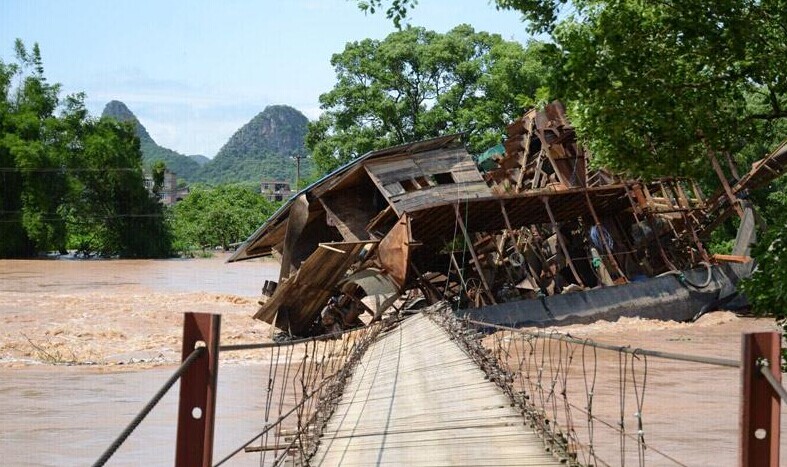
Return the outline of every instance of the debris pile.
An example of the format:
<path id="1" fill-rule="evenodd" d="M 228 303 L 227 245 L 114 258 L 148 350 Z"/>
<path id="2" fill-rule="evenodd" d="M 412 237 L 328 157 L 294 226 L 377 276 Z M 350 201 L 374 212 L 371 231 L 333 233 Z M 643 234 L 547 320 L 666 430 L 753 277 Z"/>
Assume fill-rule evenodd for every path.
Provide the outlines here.
<path id="1" fill-rule="evenodd" d="M 367 311 L 377 319 L 406 293 L 432 303 L 448 299 L 458 308 L 479 308 L 502 303 L 625 284 L 712 261 L 700 240 L 725 216 L 741 210 L 739 194 L 784 172 L 787 152 L 784 144 L 737 183 L 707 200 L 694 180 L 674 177 L 647 181 L 628 179 L 603 170 L 588 170 L 590 154 L 579 145 L 561 103 L 554 102 L 541 111 L 531 110 L 508 126 L 506 143 L 475 159 L 464 149 L 460 133 L 371 152 L 332 172 L 293 197 L 247 240 L 229 261 L 235 261 L 276 254 L 282 259 L 279 281 L 266 283 L 257 317 L 293 335 L 311 335 L 362 324 L 358 317 Z"/>

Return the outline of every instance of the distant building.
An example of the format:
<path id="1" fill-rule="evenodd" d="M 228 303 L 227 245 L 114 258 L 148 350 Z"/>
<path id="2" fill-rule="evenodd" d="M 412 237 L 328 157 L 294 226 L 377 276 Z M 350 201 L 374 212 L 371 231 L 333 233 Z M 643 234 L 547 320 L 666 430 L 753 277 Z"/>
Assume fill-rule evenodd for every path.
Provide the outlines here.
<path id="1" fill-rule="evenodd" d="M 266 197 L 270 201 L 281 201 L 289 199 L 292 195 L 291 187 L 289 182 L 280 180 L 264 180 L 261 181 L 260 190 L 262 195 Z"/>
<path id="2" fill-rule="evenodd" d="M 177 177 L 175 173 L 165 169 L 164 182 L 158 194 L 158 200 L 165 206 L 172 206 L 185 197 L 189 192 L 188 186 L 179 188 L 177 184 Z M 144 186 L 153 197 L 154 194 L 154 183 L 152 174 L 146 172 L 144 176 Z"/>

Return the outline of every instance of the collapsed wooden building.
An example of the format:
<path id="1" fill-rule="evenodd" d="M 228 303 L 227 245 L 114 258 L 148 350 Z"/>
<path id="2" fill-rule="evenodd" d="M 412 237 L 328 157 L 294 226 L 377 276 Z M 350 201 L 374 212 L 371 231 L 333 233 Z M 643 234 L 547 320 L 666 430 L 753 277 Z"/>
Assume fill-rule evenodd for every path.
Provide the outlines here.
<path id="1" fill-rule="evenodd" d="M 602 169 L 589 169 L 589 154 L 581 147 L 559 101 L 541 111 L 531 110 L 507 127 L 508 138 L 500 148 L 475 159 L 464 149 L 461 133 L 370 152 L 331 173 L 295 195 L 237 250 L 230 262 L 277 254 L 282 264 L 278 281 L 265 284 L 260 310 L 254 316 L 296 336 L 326 333 L 325 306 L 340 311 L 336 320 L 341 328 L 359 325 L 358 314 L 364 310 L 378 315 L 410 291 L 430 302 L 449 299 L 458 309 L 482 309 L 502 304 L 636 282 L 668 272 L 686 270 L 712 260 L 701 241 L 726 215 L 741 210 L 739 196 L 748 189 L 763 185 L 785 171 L 787 148 L 783 145 L 733 185 L 707 199 L 693 179 L 665 178 L 646 181 L 624 178 Z"/>

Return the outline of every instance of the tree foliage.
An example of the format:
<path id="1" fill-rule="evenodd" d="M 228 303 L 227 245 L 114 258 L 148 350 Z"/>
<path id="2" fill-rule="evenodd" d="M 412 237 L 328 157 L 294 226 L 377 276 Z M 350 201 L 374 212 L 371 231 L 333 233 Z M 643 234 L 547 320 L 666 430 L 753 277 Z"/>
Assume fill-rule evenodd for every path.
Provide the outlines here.
<path id="1" fill-rule="evenodd" d="M 645 2 L 635 0 L 495 0 L 497 8 L 520 11 L 533 32 L 549 33 L 560 53 L 544 59 L 556 59 L 548 83 L 552 94 L 569 104 L 569 115 L 581 136 L 599 161 L 609 166 L 647 175 L 698 173 L 707 170 L 707 150 L 738 152 L 749 142 L 760 140 L 774 122 L 787 117 L 787 5 L 784 0 L 714 0 Z M 389 18 L 403 20 L 417 2 L 408 0 L 358 2 L 361 9 L 385 11 Z"/>
<path id="2" fill-rule="evenodd" d="M 554 54 L 554 47 L 533 41 L 527 48 L 515 42 L 504 41 L 499 35 L 476 31 L 468 25 L 461 25 L 444 34 L 413 27 L 393 33 L 381 41 L 369 39 L 347 44 L 343 52 L 333 55 L 331 62 L 336 71 L 337 82 L 332 90 L 320 96 L 321 107 L 325 111 L 319 120 L 310 124 L 306 142 L 320 171 L 325 172 L 370 150 L 454 132 L 468 131 L 471 148 L 479 151 L 500 142 L 504 125 L 523 111 L 523 107 L 535 104 L 538 99 L 548 97 L 543 91 L 549 61 L 542 58 Z"/>
<path id="3" fill-rule="evenodd" d="M 232 244 L 244 241 L 272 214 L 277 206 L 270 202 L 256 191 L 254 186 L 239 184 L 227 184 L 214 187 L 199 185 L 192 188 L 188 196 L 172 208 L 172 222 L 177 249 L 185 252 L 201 248 L 211 248 L 218 245 L 227 250 Z"/>
<path id="4" fill-rule="evenodd" d="M 128 107 L 122 102 L 114 100 L 107 103 L 102 113 L 102 117 L 107 117 L 115 119 L 121 122 L 128 122 L 133 126 L 135 134 L 139 139 L 143 158 L 143 162 L 146 167 L 151 167 L 158 162 L 163 162 L 171 172 L 175 173 L 179 179 L 194 182 L 200 169 L 200 164 L 192 158 L 157 144 L 142 124 Z"/>
<path id="5" fill-rule="evenodd" d="M 771 151 L 787 134 L 787 0 L 712 0 L 647 2 L 639 0 L 494 0 L 498 8 L 521 11 L 531 31 L 549 34 L 559 52 L 546 58 L 555 59 L 547 83 L 551 94 L 568 103 L 569 115 L 581 139 L 601 164 L 640 175 L 695 175 L 718 184 L 707 160 L 710 153 L 729 153 L 745 166 Z M 787 283 L 786 256 L 778 251 L 787 232 L 783 194 L 787 186 L 784 179 L 753 195 L 769 225 L 764 248 L 758 251 L 759 272 L 747 288 L 755 304 L 773 312 L 785 309 L 783 290 L 769 287 L 769 282 Z M 378 10 L 400 23 L 416 1 L 368 0 L 365 11 Z"/>
<path id="6" fill-rule="evenodd" d="M 29 51 L 18 39 L 15 44 L 17 63 L 0 62 L 0 169 L 2 176 L 0 195 L 0 257 L 30 256 L 42 251 L 65 251 L 69 246 L 110 255 L 139 256 L 159 256 L 169 254 L 169 241 L 160 206 L 149 197 L 143 183 L 139 145 L 131 127 L 114 122 L 88 118 L 81 94 L 68 96 L 62 101 L 59 96 L 60 86 L 47 83 L 38 44 Z"/>

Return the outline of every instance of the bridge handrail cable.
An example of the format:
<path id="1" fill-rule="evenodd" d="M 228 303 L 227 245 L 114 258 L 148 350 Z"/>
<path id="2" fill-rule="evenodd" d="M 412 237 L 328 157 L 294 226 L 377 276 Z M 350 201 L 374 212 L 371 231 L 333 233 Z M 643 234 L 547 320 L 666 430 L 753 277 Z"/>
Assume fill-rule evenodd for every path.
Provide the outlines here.
<path id="1" fill-rule="evenodd" d="M 589 346 L 597 348 L 636 355 L 644 355 L 659 358 L 691 362 L 733 368 L 741 368 L 741 362 L 736 360 L 675 353 L 644 349 L 640 348 L 633 348 L 629 346 L 618 346 L 596 342 L 589 339 L 581 339 L 557 332 L 531 331 L 474 320 L 466 319 L 465 321 L 476 326 L 515 332 L 536 337 L 545 338 Z"/>
<path id="2" fill-rule="evenodd" d="M 178 368 L 162 386 L 150 400 L 93 465 L 93 467 L 102 467 L 114 454 L 138 426 L 187 370 L 207 349 L 204 347 L 197 347 L 191 353 L 181 364 Z"/>

